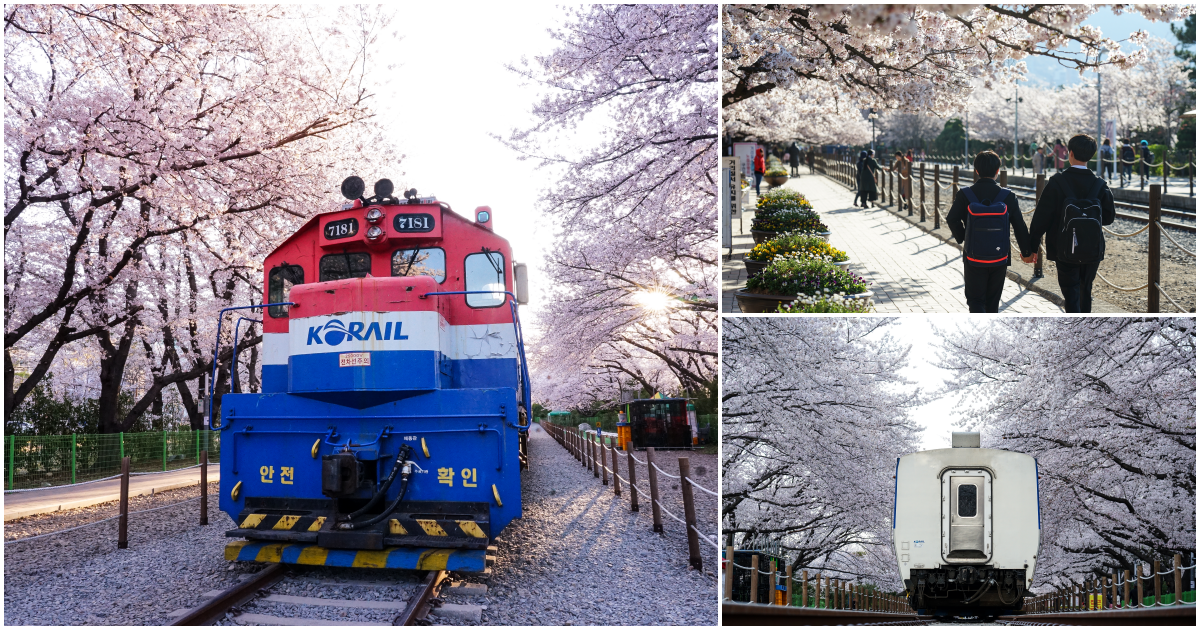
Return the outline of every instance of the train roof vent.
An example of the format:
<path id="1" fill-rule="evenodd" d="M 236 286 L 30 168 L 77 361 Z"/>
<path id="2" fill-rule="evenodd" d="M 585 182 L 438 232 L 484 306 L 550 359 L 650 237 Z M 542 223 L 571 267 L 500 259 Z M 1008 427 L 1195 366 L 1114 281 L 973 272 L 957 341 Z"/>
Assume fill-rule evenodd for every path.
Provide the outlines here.
<path id="1" fill-rule="evenodd" d="M 980 434 L 977 432 L 952 432 L 952 448 L 980 448 Z"/>

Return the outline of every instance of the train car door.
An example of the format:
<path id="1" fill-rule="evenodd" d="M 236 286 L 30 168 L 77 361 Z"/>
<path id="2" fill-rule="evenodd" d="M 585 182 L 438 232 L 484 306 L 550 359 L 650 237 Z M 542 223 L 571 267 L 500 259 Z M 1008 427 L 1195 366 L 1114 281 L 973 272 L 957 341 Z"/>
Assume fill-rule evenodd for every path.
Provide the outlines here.
<path id="1" fill-rule="evenodd" d="M 992 533 L 991 521 L 992 491 L 992 478 L 989 471 L 980 469 L 952 469 L 944 473 L 942 479 L 942 537 L 943 557 L 946 562 L 977 563 L 989 561 L 991 555 Z"/>

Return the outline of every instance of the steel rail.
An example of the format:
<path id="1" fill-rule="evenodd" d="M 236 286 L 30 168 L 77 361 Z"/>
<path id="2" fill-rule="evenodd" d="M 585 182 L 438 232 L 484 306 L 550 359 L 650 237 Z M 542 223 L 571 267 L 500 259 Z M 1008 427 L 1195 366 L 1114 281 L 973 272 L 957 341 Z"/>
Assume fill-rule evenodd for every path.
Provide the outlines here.
<path id="1" fill-rule="evenodd" d="M 175 626 L 194 626 L 211 625 L 222 617 L 231 609 L 247 602 L 257 596 L 260 591 L 279 582 L 287 575 L 288 565 L 279 563 L 271 564 L 248 579 L 227 589 L 169 624 Z"/>
<path id="2" fill-rule="evenodd" d="M 1173 605 L 1164 607 L 1134 608 L 1119 610 L 1109 610 L 1065 612 L 1032 613 L 997 617 L 997 621 L 1029 622 L 1036 623 L 1055 623 L 1067 625 L 1179 625 L 1196 626 L 1196 605 Z"/>
<path id="3" fill-rule="evenodd" d="M 915 625 L 923 625 L 934 618 L 913 613 L 882 612 L 857 610 L 821 609 L 726 601 L 722 603 L 722 625 L 764 626 L 769 625 L 829 625 L 888 624 L 911 623 Z"/>
<path id="4" fill-rule="evenodd" d="M 428 571 L 418 595 L 409 601 L 404 611 L 395 618 L 392 625 L 397 626 L 428 625 L 427 618 L 430 611 L 434 605 L 443 583 L 448 576 L 448 572 L 443 570 Z"/>

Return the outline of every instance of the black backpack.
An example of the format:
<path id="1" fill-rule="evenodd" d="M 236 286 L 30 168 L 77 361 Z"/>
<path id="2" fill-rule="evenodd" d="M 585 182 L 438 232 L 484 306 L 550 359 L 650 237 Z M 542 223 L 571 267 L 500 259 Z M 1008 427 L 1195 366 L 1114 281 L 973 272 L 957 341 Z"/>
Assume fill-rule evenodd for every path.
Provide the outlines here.
<path id="1" fill-rule="evenodd" d="M 1131 162 L 1136 159 L 1136 154 L 1134 150 L 1129 144 L 1123 146 L 1121 154 L 1122 159 L 1127 162 Z"/>
<path id="2" fill-rule="evenodd" d="M 1097 178 L 1090 191 L 1083 197 L 1076 197 L 1064 178 L 1060 177 L 1060 188 L 1064 190 L 1064 197 L 1062 201 L 1060 231 L 1056 239 L 1057 261 L 1072 264 L 1086 264 L 1100 261 L 1104 258 L 1105 244 L 1102 227 L 1102 207 L 1099 199 L 1105 186 L 1104 181 Z"/>
<path id="3" fill-rule="evenodd" d="M 968 202 L 967 211 L 966 237 L 964 248 L 964 257 L 971 266 L 986 267 L 1007 266 L 1010 254 L 1009 219 L 1007 205 L 1002 200 L 1011 192 L 1003 187 L 990 204 L 982 204 L 969 186 L 961 188 Z"/>

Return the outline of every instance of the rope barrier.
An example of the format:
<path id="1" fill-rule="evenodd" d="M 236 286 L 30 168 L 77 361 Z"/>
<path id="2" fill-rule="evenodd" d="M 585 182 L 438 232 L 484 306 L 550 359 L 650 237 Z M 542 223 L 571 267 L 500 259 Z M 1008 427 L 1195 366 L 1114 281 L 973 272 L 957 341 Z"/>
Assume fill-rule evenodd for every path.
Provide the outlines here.
<path id="1" fill-rule="evenodd" d="M 702 539 L 708 542 L 714 546 L 720 552 L 720 546 L 716 539 L 715 535 L 711 540 L 708 535 L 702 532 L 695 527 L 689 525 L 688 527 L 694 531 Z"/>
<path id="2" fill-rule="evenodd" d="M 1148 282 L 1138 287 L 1121 287 L 1108 280 L 1101 274 L 1097 271 L 1097 277 L 1098 277 L 1107 284 L 1115 289 L 1122 291 L 1129 292 L 1144 290 L 1149 286 Z"/>
<path id="3" fill-rule="evenodd" d="M 1190 251 L 1181 245 L 1171 237 L 1169 233 L 1163 226 L 1160 222 L 1156 222 L 1159 228 L 1161 233 L 1167 237 L 1170 242 L 1180 249 L 1185 253 L 1194 258 L 1196 257 L 1196 252 Z"/>
<path id="4" fill-rule="evenodd" d="M 646 462 L 638 459 L 638 458 L 630 453 L 630 457 L 635 461 L 636 461 L 641 464 L 646 465 Z"/>
<path id="5" fill-rule="evenodd" d="M 64 484 L 56 486 L 50 486 L 38 488 L 32 488 L 5 490 L 3 494 L 41 491 L 53 488 L 61 488 L 74 487 L 104 481 L 120 478 L 122 474 L 113 475 L 113 476 L 71 484 Z M 137 476 L 154 475 L 181 471 L 200 467 L 200 464 L 190 466 L 166 471 L 138 472 L 131 472 L 130 476 Z M 216 462 L 209 462 L 211 464 Z"/>
<path id="6" fill-rule="evenodd" d="M 698 484 L 694 481 L 689 478 L 686 481 L 693 487 L 701 490 L 715 497 L 719 498 L 719 494 L 704 487 Z"/>
<path id="7" fill-rule="evenodd" d="M 686 526 L 686 522 L 681 519 L 677 516 L 672 513 L 663 505 L 661 501 L 655 501 L 654 503 L 658 505 L 661 511 L 665 513 L 673 519 L 682 524 Z"/>
<path id="8" fill-rule="evenodd" d="M 1134 232 L 1128 234 L 1124 234 L 1116 232 L 1112 230 L 1107 227 L 1102 226 L 1102 229 L 1106 232 L 1115 236 L 1119 238 L 1126 238 L 1130 237 L 1135 236 L 1145 231 L 1151 227 L 1149 223 L 1141 228 Z"/>
<path id="9" fill-rule="evenodd" d="M 121 515 L 117 515 L 109 518 L 62 530 L 34 536 L 5 541 L 5 545 L 37 539 L 64 533 L 72 531 L 114 520 L 119 519 Z M 204 497 L 199 496 L 158 507 L 128 513 L 127 516 L 160 510 L 176 506 L 203 498 Z M 210 494 L 206 496 L 216 496 Z"/>
<path id="10" fill-rule="evenodd" d="M 663 470 L 654 463 L 654 468 L 658 470 L 662 474 L 670 478 L 675 479 L 679 479 L 682 477 L 678 476 L 672 475 Z"/>
<path id="11" fill-rule="evenodd" d="M 1189 312 L 1182 307 L 1170 297 L 1162 287 L 1157 283 L 1154 284 L 1155 288 L 1177 309 L 1183 313 Z"/>

